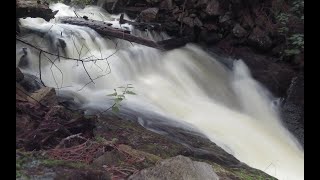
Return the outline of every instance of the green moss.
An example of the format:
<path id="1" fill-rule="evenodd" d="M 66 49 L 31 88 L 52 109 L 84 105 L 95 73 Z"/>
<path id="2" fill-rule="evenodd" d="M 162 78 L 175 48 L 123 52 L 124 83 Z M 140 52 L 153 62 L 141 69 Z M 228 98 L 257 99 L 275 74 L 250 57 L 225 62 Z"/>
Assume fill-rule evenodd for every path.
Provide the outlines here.
<path id="1" fill-rule="evenodd" d="M 49 167 L 63 166 L 68 167 L 80 169 L 78 168 L 84 168 L 89 167 L 86 164 L 78 162 L 73 162 L 61 160 L 49 159 L 45 159 L 41 161 L 41 165 L 43 165 Z"/>
<path id="2" fill-rule="evenodd" d="M 235 175 L 242 180 L 275 180 L 276 178 L 271 177 L 266 174 L 262 172 L 257 170 L 256 172 L 252 172 L 248 171 L 242 169 L 242 170 L 234 172 Z"/>

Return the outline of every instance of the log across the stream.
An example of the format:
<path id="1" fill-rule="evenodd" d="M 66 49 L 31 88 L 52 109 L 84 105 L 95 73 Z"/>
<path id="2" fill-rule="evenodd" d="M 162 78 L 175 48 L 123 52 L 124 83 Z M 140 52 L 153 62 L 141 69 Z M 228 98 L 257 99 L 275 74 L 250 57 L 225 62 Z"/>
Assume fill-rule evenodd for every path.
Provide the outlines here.
<path id="1" fill-rule="evenodd" d="M 89 27 L 97 32 L 102 35 L 113 37 L 125 40 L 132 42 L 150 47 L 155 48 L 162 50 L 168 50 L 183 46 L 184 45 L 189 42 L 191 42 L 195 39 L 192 36 L 188 37 L 176 38 L 160 41 L 157 42 L 130 34 L 130 32 L 110 27 L 110 24 L 102 21 L 91 20 L 78 17 L 62 17 L 58 19 L 62 23 L 64 23 L 76 25 Z"/>
<path id="2" fill-rule="evenodd" d="M 23 18 L 30 17 L 35 18 L 39 17 L 44 19 L 47 21 L 54 18 L 58 11 L 52 11 L 49 7 L 49 5 L 40 1 L 22 0 L 17 0 L 16 3 L 16 18 Z"/>

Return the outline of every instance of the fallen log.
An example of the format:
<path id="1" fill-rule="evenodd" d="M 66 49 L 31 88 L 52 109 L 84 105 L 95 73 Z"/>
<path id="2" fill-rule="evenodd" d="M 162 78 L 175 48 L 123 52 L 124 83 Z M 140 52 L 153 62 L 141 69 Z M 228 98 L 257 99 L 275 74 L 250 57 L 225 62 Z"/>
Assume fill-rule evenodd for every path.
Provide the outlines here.
<path id="1" fill-rule="evenodd" d="M 35 18 L 39 17 L 44 19 L 47 21 L 54 18 L 58 11 L 53 11 L 49 8 L 48 4 L 42 3 L 41 1 L 29 0 L 17 0 L 16 3 L 16 18 L 23 18 L 30 17 Z"/>
<path id="2" fill-rule="evenodd" d="M 177 38 L 161 41 L 157 42 L 147 39 L 133 35 L 126 31 L 121 30 L 108 26 L 106 22 L 93 20 L 87 20 L 82 18 L 72 17 L 63 17 L 59 18 L 60 23 L 74 24 L 72 25 L 84 26 L 88 27 L 94 30 L 100 34 L 106 36 L 113 37 L 125 40 L 132 42 L 150 47 L 155 48 L 162 50 L 168 50 L 183 46 L 184 45 L 189 42 L 191 42 L 195 39 L 193 37 L 189 37 Z"/>

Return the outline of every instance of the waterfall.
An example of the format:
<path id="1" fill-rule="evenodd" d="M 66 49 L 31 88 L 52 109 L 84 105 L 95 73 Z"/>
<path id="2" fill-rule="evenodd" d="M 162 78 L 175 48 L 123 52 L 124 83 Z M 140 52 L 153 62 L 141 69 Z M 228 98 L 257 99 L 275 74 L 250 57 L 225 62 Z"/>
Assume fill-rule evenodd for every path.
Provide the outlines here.
<path id="1" fill-rule="evenodd" d="M 42 56 L 42 78 L 47 86 L 56 87 L 57 93 L 70 92 L 77 94 L 82 98 L 82 108 L 104 110 L 114 103 L 107 94 L 113 93 L 113 89 L 130 83 L 134 87 L 134 91 L 137 95 L 128 95 L 122 103 L 122 107 L 135 112 L 161 115 L 172 121 L 190 125 L 204 134 L 212 141 L 237 158 L 250 166 L 261 170 L 279 179 L 299 180 L 304 179 L 304 152 L 292 135 L 282 126 L 278 111 L 278 107 L 274 105 L 275 98 L 260 84 L 251 77 L 249 70 L 242 60 L 234 60 L 232 68 L 228 68 L 220 62 L 220 60 L 211 56 L 199 47 L 193 44 L 189 44 L 184 47 L 166 52 L 117 39 L 107 38 L 102 37 L 90 28 L 64 24 L 54 20 L 47 22 L 38 18 L 20 19 L 22 27 L 32 31 L 34 33 L 27 33 L 21 38 L 40 47 L 44 50 L 56 53 L 60 49 L 60 53 L 68 57 L 87 59 L 106 57 L 111 56 L 106 60 L 91 61 L 84 63 L 87 73 L 81 62 L 48 56 L 55 63 L 54 67 L 46 57 Z M 169 38 L 165 33 L 157 34 L 153 32 L 141 32 L 126 24 L 118 24 L 119 16 L 109 14 L 98 7 L 90 6 L 82 10 L 77 10 L 77 14 L 87 16 L 91 19 L 111 22 L 114 27 L 125 28 L 137 35 L 152 39 L 159 40 Z M 16 50 L 17 66 L 23 53 L 22 48 L 27 48 L 28 53 L 29 65 L 21 70 L 39 77 L 39 51 L 17 41 Z M 59 3 L 51 5 L 51 9 L 59 11 L 56 17 L 67 16 L 75 16 L 73 9 L 65 5 Z M 64 51 L 58 46 L 62 40 L 66 45 Z M 88 74 L 93 79 L 97 78 L 92 84 Z"/>

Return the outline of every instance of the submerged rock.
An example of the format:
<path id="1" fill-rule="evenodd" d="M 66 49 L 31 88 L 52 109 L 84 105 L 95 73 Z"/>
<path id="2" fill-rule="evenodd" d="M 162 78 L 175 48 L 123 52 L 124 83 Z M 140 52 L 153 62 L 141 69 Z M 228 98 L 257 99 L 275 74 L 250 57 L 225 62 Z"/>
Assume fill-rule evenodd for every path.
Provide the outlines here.
<path id="1" fill-rule="evenodd" d="M 147 180 L 151 179 L 156 180 L 170 179 L 181 180 L 195 180 L 199 179 L 204 180 L 218 180 L 219 178 L 217 174 L 213 170 L 212 166 L 206 163 L 197 161 L 193 161 L 189 158 L 184 156 L 179 155 L 179 156 L 164 160 L 157 164 L 156 166 L 142 170 L 138 173 L 133 175 L 128 178 L 130 180 Z"/>

